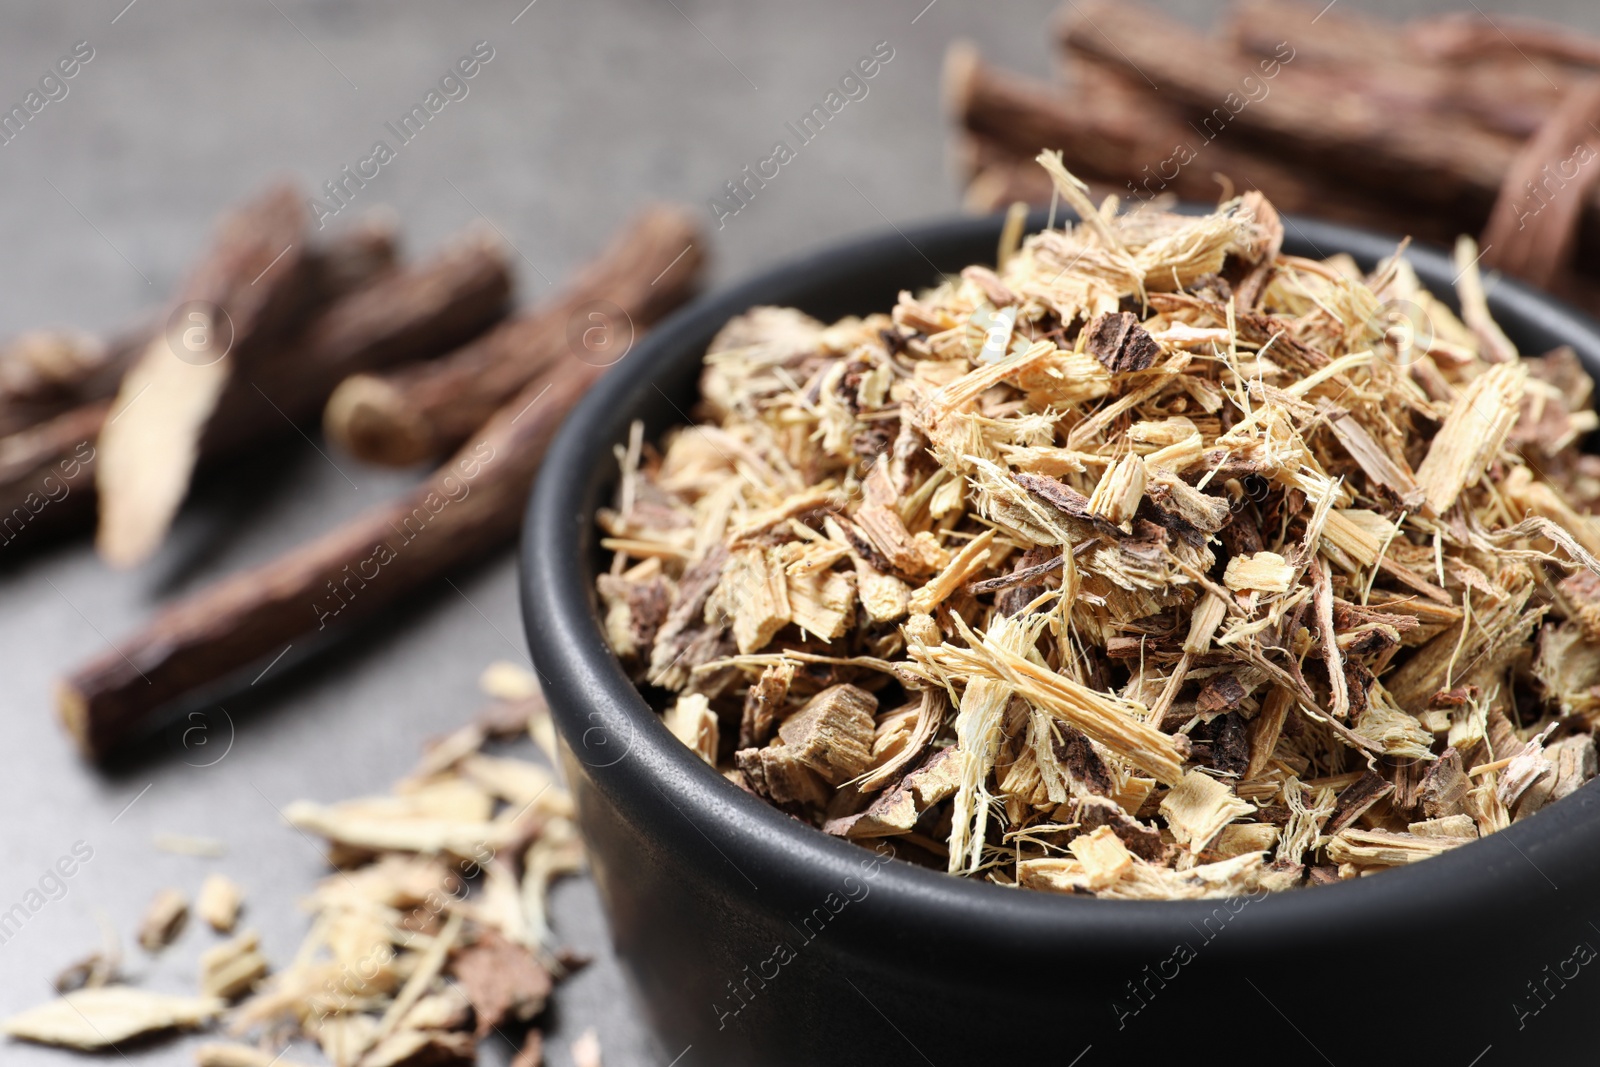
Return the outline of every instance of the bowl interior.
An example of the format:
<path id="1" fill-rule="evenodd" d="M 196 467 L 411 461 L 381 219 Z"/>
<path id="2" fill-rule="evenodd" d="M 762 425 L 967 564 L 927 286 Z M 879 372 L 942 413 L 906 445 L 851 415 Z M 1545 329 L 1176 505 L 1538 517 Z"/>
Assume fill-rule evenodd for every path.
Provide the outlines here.
<path id="1" fill-rule="evenodd" d="M 605 643 L 593 580 L 601 559 L 593 516 L 611 498 L 617 478 L 613 447 L 625 443 L 631 421 L 642 419 L 649 438 L 690 421 L 702 355 L 726 320 L 755 305 L 794 306 L 824 321 L 890 308 L 902 289 L 918 289 L 971 263 L 993 263 L 1000 226 L 998 217 L 956 220 L 894 231 L 810 255 L 684 309 L 653 332 L 575 408 L 549 453 L 527 516 L 523 546 L 523 612 L 536 662 L 550 689 L 555 720 L 582 774 L 646 834 L 683 835 L 685 822 L 729 860 L 730 870 L 710 873 L 738 892 L 751 869 L 782 875 L 775 903 L 811 900 L 859 863 L 864 850 L 797 822 L 727 782 L 672 737 L 630 682 Z M 896 900 L 900 936 L 918 926 L 984 948 L 1084 945 L 1084 939 L 1166 938 L 1208 907 L 1204 902 L 1121 902 L 1021 893 L 896 862 L 884 868 L 879 886 Z M 1417 899 L 1429 899 L 1429 922 L 1468 918 L 1508 887 L 1543 884 L 1511 854 L 1503 864 L 1479 851 L 1493 846 L 1492 837 L 1414 866 L 1303 893 L 1276 894 L 1254 907 L 1257 937 L 1303 927 L 1307 921 L 1401 928 L 1419 917 Z M 1488 298 L 1494 316 L 1521 351 L 1535 355 L 1561 344 L 1572 345 L 1592 376 L 1600 367 L 1600 334 L 1586 317 L 1508 279 L 1490 279 Z M 1501 833 L 1521 852 L 1543 855 L 1538 865 L 1552 878 L 1561 856 L 1600 834 L 1600 807 L 1590 786 L 1578 794 Z M 1344 251 L 1368 270 L 1396 248 L 1396 239 L 1311 220 L 1286 219 L 1285 252 L 1319 258 Z M 1406 255 L 1426 287 L 1453 306 L 1455 270 L 1445 253 L 1413 244 Z M 1041 211 L 1030 217 L 1031 230 L 1045 225 Z"/>

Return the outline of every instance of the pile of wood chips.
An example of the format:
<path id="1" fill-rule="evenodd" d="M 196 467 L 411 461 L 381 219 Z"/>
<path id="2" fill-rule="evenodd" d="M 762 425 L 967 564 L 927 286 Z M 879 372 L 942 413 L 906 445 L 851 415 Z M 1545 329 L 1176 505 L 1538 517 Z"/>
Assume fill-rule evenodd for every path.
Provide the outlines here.
<path id="1" fill-rule="evenodd" d="M 900 855 L 1002 884 L 1115 898 L 1201 898 L 1328 883 L 1415 862 L 1498 830 L 1571 793 L 1597 772 L 1591 726 L 1600 704 L 1600 530 L 1587 512 L 1600 496 L 1600 467 L 1577 446 L 1595 426 L 1590 381 L 1569 349 L 1523 360 L 1489 316 L 1470 239 L 1458 247 L 1460 317 L 1427 292 L 1399 253 L 1366 275 L 1345 255 L 1319 262 L 1281 254 L 1282 222 L 1258 192 L 1229 201 L 1205 218 L 1094 205 L 1055 154 L 1038 159 L 1080 222 L 1022 238 L 1023 214 L 1013 211 L 994 269 L 976 265 L 883 313 L 826 325 L 790 309 L 757 308 L 727 324 L 706 355 L 697 425 L 672 431 L 656 451 L 634 427 L 615 507 L 598 515 L 613 565 L 597 579 L 610 643 L 680 738 L 733 782 L 835 836 L 894 840 Z"/>
<path id="2" fill-rule="evenodd" d="M 244 930 L 201 955 L 198 996 L 167 994 L 124 983 L 115 947 L 68 969 L 56 983 L 63 997 L 3 1021 L 0 1030 L 16 1038 L 91 1051 L 120 1051 L 119 1044 L 156 1033 L 221 1024 L 236 1038 L 254 1034 L 255 1042 L 208 1042 L 195 1050 L 198 1067 L 297 1067 L 290 1042 L 314 1042 L 334 1067 L 468 1067 L 477 1062 L 477 1044 L 495 1032 L 518 1046 L 514 1067 L 535 1067 L 542 1062 L 542 1034 L 535 1024 L 555 981 L 584 961 L 552 946 L 545 896 L 553 879 L 578 868 L 584 858 L 568 794 L 543 764 L 481 752 L 487 741 L 528 732 L 550 753 L 554 733 L 532 674 L 504 662 L 484 673 L 484 688 L 496 700 L 481 718 L 436 743 L 389 795 L 324 804 L 298 800 L 283 815 L 300 833 L 325 838 L 335 870 L 302 903 L 312 916 L 309 933 L 287 967 L 272 975 L 257 932 Z M 138 940 L 146 952 L 160 952 L 181 933 L 189 910 L 183 893 L 168 889 L 156 895 L 141 926 Z M 202 889 L 195 909 L 218 933 L 232 933 L 240 907 L 239 888 L 213 875 Z M 579 1044 L 598 1062 L 592 1033 Z"/>

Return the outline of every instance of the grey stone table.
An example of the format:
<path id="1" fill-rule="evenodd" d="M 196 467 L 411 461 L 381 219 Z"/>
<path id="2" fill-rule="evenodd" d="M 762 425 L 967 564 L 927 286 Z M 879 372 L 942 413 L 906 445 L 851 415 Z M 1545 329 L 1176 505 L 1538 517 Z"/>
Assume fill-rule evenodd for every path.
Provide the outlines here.
<path id="1" fill-rule="evenodd" d="M 996 62 L 1043 77 L 1052 62 L 1047 28 L 1056 0 L 711 3 L 707 0 L 475 0 L 444 5 L 376 0 L 268 0 L 220 5 L 197 0 L 76 0 L 49 4 L 8 3 L 0 13 L 0 103 L 9 108 L 81 41 L 93 56 L 0 152 L 0 336 L 47 324 L 110 330 L 160 302 L 225 206 L 278 173 L 317 187 L 354 163 L 478 41 L 494 51 L 479 75 L 357 195 L 346 217 L 382 203 L 395 209 L 409 249 L 423 251 L 484 216 L 516 247 L 523 294 L 533 296 L 597 249 L 616 220 L 646 198 L 672 198 L 703 206 L 748 164 L 753 164 L 877 42 L 888 41 L 894 57 L 856 100 L 711 239 L 719 284 L 844 235 L 954 211 L 959 200 L 936 91 L 943 48 L 955 37 L 971 38 Z M 277 451 L 189 502 L 160 558 L 133 574 L 108 573 L 79 538 L 24 556 L 0 552 L 0 913 L 26 898 L 56 860 L 82 841 L 93 857 L 0 945 L 0 1015 L 46 999 L 53 973 L 97 944 L 102 917 L 123 934 L 132 971 L 152 989 L 186 990 L 207 937 L 194 930 L 155 961 L 131 949 L 131 932 L 153 891 L 172 884 L 192 893 L 206 872 L 223 869 L 249 890 L 249 917 L 274 959 L 286 959 L 306 929 L 294 901 L 326 871 L 319 851 L 282 824 L 276 809 L 295 797 L 328 800 L 382 789 L 410 766 L 424 740 L 460 722 L 476 708 L 475 677 L 491 659 L 524 657 L 509 550 L 416 601 L 414 609 L 312 663 L 279 665 L 229 708 L 231 749 L 220 725 L 208 748 L 157 745 L 145 759 L 108 775 L 79 763 L 50 714 L 52 680 L 76 662 L 106 649 L 160 603 L 300 542 L 406 487 L 417 475 L 373 470 L 303 442 Z M 613 1067 L 668 1063 L 643 1028 L 614 959 L 591 884 L 576 877 L 555 892 L 554 921 L 564 940 L 597 959 L 556 996 L 550 1063 L 570 1063 L 569 1041 L 593 1025 Z M 1595 30 L 1600 14 L 1589 0 L 1482 1 L 1487 13 L 1544 14 Z M 230 846 L 222 860 L 171 855 L 152 843 L 163 832 L 214 837 Z M 35 1067 L 69 1062 L 67 1053 L 6 1045 L 0 1062 Z M 191 1063 L 183 1041 L 128 1052 L 139 1065 Z M 1161 5 L 1198 22 L 1220 5 L 1194 0 Z M 1410 14 L 1451 4 L 1341 0 Z"/>

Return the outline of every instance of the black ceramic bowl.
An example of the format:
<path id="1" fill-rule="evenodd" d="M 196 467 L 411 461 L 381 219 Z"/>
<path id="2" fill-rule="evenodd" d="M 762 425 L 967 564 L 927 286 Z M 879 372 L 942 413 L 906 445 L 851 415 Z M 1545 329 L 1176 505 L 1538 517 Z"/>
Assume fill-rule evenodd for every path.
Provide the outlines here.
<path id="1" fill-rule="evenodd" d="M 802 259 L 683 310 L 645 339 L 574 411 L 549 452 L 525 520 L 521 583 L 526 630 L 563 744 L 563 760 L 617 947 L 661 1041 L 662 1065 L 1051 1064 L 1057 1067 L 1191 1055 L 1248 1063 L 1526 1064 L 1557 1052 L 1595 1057 L 1591 1006 L 1600 995 L 1600 916 L 1600 794 L 1593 785 L 1513 828 L 1411 867 L 1331 886 L 1226 902 L 1116 902 L 1007 889 L 887 860 L 794 820 L 728 783 L 669 734 L 629 681 L 604 640 L 592 579 L 600 560 L 594 516 L 616 485 L 614 449 L 638 417 L 652 436 L 688 419 L 704 349 L 729 317 L 757 304 L 794 305 L 824 320 L 892 307 L 899 289 L 921 287 L 972 262 L 992 262 L 1001 223 L 994 218 L 943 222 L 859 240 Z M 1600 334 L 1589 320 L 1522 286 L 1500 280 L 1489 301 L 1504 330 L 1527 353 L 1570 343 L 1592 371 L 1600 365 Z M 1346 228 L 1298 220 L 1288 223 L 1287 252 L 1320 257 L 1346 251 L 1369 269 L 1396 242 Z M 1444 255 L 1415 247 L 1408 255 L 1427 287 L 1449 300 L 1455 271 Z"/>

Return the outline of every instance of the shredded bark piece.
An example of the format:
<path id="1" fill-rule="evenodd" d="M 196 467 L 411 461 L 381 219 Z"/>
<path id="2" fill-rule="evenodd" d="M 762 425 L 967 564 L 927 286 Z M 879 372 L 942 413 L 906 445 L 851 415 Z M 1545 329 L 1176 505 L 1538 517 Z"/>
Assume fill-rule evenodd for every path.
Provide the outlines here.
<path id="1" fill-rule="evenodd" d="M 1441 515 L 1455 502 L 1464 488 L 1475 485 L 1506 439 L 1517 418 L 1527 373 L 1520 363 L 1503 363 L 1487 370 L 1464 388 L 1418 469 L 1417 479 L 1432 512 Z"/>
<path id="2" fill-rule="evenodd" d="M 1073 838 L 1069 848 L 1082 866 L 1085 886 L 1092 890 L 1105 889 L 1123 878 L 1133 868 L 1134 858 L 1110 826 L 1103 826 L 1093 831 Z"/>
<path id="3" fill-rule="evenodd" d="M 763 746 L 769 742 L 776 727 L 795 675 L 796 665 L 788 662 L 771 665 L 763 670 L 759 680 L 746 691 L 738 742 L 739 749 Z"/>
<path id="4" fill-rule="evenodd" d="M 1330 834 L 1337 834 L 1363 815 L 1379 801 L 1394 791 L 1394 785 L 1370 770 L 1365 772 L 1354 782 L 1344 788 L 1337 796 L 1333 812 L 1324 829 Z M 1435 766 L 1443 765 L 1442 759 Z"/>
<path id="5" fill-rule="evenodd" d="M 259 950 L 259 935 L 253 931 L 248 931 L 206 950 L 200 960 L 200 989 L 207 996 L 232 1001 L 251 991 L 270 969 L 267 959 Z"/>
<path id="6" fill-rule="evenodd" d="M 214 930 L 220 933 L 231 933 L 236 922 L 243 902 L 243 891 L 238 885 L 221 874 L 212 873 L 204 880 L 195 902 L 195 913 Z"/>
<path id="7" fill-rule="evenodd" d="M 121 960 L 114 952 L 94 952 L 62 969 L 52 981 L 53 988 L 59 993 L 68 993 L 85 988 L 99 988 L 114 983 L 119 975 Z"/>
<path id="8" fill-rule="evenodd" d="M 1427 769 L 1418 790 L 1422 809 L 1429 819 L 1448 817 L 1464 813 L 1469 782 L 1462 770 L 1462 763 L 1456 748 L 1450 747 Z"/>
<path id="9" fill-rule="evenodd" d="M 170 944 L 181 932 L 187 921 L 189 910 L 187 901 L 181 892 L 168 888 L 158 892 L 149 905 L 141 921 L 138 934 L 138 942 L 146 952 L 157 953 Z"/>
<path id="10" fill-rule="evenodd" d="M 1521 818 L 1535 813 L 1550 804 L 1569 796 L 1597 773 L 1596 747 L 1592 737 L 1585 734 L 1577 734 L 1546 745 L 1541 757 L 1552 765 L 1552 772 L 1535 780 L 1522 794 L 1516 808 L 1517 817 Z"/>
<path id="11" fill-rule="evenodd" d="M 708 699 L 703 693 L 686 693 L 681 695 L 663 719 L 670 731 L 681 741 L 708 763 L 715 765 L 719 746 L 719 725 L 717 717 L 710 707 Z"/>
<path id="12" fill-rule="evenodd" d="M 1231 821 L 1254 811 L 1254 806 L 1241 800 L 1219 781 L 1199 772 L 1189 772 L 1177 786 L 1173 788 L 1161 802 L 1160 810 L 1179 845 L 1196 852 L 1202 849 Z"/>
<path id="13" fill-rule="evenodd" d="M 1347 829 L 1333 836 L 1327 847 L 1328 858 L 1339 864 L 1350 863 L 1360 866 L 1400 866 L 1428 858 L 1459 844 L 1464 839 L 1375 830 Z"/>
<path id="14" fill-rule="evenodd" d="M 1142 326 L 1136 316 L 1129 312 L 1104 313 L 1085 326 L 1085 348 L 1113 374 L 1147 370 L 1161 353 L 1161 347 Z"/>
<path id="15" fill-rule="evenodd" d="M 909 734 L 894 754 L 875 767 L 856 784 L 862 792 L 872 792 L 881 787 L 901 770 L 917 759 L 943 726 L 949 709 L 947 700 L 941 691 L 931 688 L 923 691 L 917 702 L 914 713 L 914 723 Z M 878 760 L 879 744 L 875 739 L 873 757 Z"/>
<path id="16" fill-rule="evenodd" d="M 1196 709 L 1203 713 L 1221 711 L 1238 706 L 1245 696 L 1245 691 L 1235 675 L 1231 673 L 1224 673 L 1213 677 L 1202 687 L 1196 701 Z"/>
<path id="17" fill-rule="evenodd" d="M 745 749 L 735 753 L 735 765 L 744 776 L 751 790 L 779 805 L 800 804 L 823 805 L 830 795 L 825 781 L 786 747 L 774 747 Z"/>
<path id="18" fill-rule="evenodd" d="M 783 721 L 778 730 L 779 737 L 788 752 L 832 785 L 839 785 L 861 773 L 870 764 L 874 714 L 878 701 L 869 693 L 852 685 L 835 685 L 817 694 L 799 711 Z"/>
<path id="19" fill-rule="evenodd" d="M 177 996 L 117 985 L 84 989 L 0 1021 L 0 1030 L 12 1037 L 33 1042 L 92 1051 L 110 1047 L 133 1038 L 175 1029 L 190 1029 L 203 1026 L 221 1012 L 225 1003 L 217 998 Z"/>
<path id="20" fill-rule="evenodd" d="M 890 836 L 910 833 L 920 818 L 934 805 L 952 795 L 958 787 L 960 763 L 953 749 L 946 748 L 938 751 L 887 789 L 863 811 L 854 815 L 829 820 L 823 827 L 825 832 L 854 839 Z"/>
<path id="21" fill-rule="evenodd" d="M 481 1040 L 496 1028 L 512 1020 L 526 1022 L 542 1010 L 553 986 L 551 975 L 527 946 L 513 943 L 492 930 L 484 930 L 474 944 L 459 951 L 449 965 L 448 971 L 461 985 L 476 1014 L 476 1036 Z"/>
<path id="22" fill-rule="evenodd" d="M 1077 818 L 1083 832 L 1094 832 L 1104 828 L 1116 834 L 1126 848 L 1134 855 L 1149 862 L 1159 862 L 1167 850 L 1159 831 L 1138 821 L 1123 811 L 1115 802 L 1099 797 L 1087 797 L 1078 803 Z"/>

